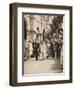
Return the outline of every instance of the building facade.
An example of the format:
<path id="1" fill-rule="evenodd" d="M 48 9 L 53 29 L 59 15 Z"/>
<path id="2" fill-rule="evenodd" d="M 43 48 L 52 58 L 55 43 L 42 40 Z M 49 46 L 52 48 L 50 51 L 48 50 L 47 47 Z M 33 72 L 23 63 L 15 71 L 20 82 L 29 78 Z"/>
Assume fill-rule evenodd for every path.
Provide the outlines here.
<path id="1" fill-rule="evenodd" d="M 54 16 L 42 15 L 24 15 L 24 18 L 26 22 L 27 38 L 27 40 L 32 42 L 35 41 L 36 37 L 37 38 L 39 42 L 44 41 L 46 39 L 46 35 L 49 31 L 50 33 L 51 27 L 50 26 L 52 23 L 53 18 L 54 20 Z"/>

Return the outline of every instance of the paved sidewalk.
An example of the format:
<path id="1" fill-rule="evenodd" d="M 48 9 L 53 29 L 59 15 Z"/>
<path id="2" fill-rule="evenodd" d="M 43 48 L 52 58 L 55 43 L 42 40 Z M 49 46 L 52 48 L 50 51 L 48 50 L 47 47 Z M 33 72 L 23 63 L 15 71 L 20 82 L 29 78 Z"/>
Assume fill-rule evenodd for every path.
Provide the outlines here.
<path id="1" fill-rule="evenodd" d="M 49 73 L 60 73 L 64 70 L 61 69 L 64 68 L 60 65 L 59 61 L 55 60 L 37 60 L 39 61 L 33 60 L 27 60 L 29 61 L 25 61 L 24 64 L 24 74 L 36 74 Z"/>

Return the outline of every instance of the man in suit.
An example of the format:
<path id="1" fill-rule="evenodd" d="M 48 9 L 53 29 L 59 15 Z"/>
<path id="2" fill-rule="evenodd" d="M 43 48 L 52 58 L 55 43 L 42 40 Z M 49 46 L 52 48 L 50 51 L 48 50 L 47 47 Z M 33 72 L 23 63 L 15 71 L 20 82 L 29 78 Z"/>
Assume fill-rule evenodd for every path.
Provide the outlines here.
<path id="1" fill-rule="evenodd" d="M 34 54 L 36 58 L 37 61 L 38 59 L 38 58 L 40 51 L 40 44 L 38 43 L 38 39 L 36 39 L 33 45 L 34 53 Z"/>

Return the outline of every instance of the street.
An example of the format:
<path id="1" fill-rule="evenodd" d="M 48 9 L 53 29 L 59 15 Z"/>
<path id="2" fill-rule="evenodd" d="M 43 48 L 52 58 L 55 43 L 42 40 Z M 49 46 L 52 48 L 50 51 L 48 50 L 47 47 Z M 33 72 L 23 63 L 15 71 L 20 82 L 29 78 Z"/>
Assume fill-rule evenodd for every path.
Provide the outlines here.
<path id="1" fill-rule="evenodd" d="M 40 60 L 36 61 L 35 59 L 33 60 L 28 60 L 24 62 L 24 74 L 36 74 L 49 73 L 62 73 L 63 71 L 63 66 L 61 65 L 60 64 L 59 60 Z"/>

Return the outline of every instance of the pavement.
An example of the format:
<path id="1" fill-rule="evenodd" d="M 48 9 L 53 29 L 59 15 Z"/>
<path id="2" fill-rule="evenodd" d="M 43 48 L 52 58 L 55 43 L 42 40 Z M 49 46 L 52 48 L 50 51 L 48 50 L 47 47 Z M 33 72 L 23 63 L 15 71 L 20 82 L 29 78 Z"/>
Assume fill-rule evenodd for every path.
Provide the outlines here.
<path id="1" fill-rule="evenodd" d="M 62 73 L 63 71 L 63 66 L 61 65 L 60 64 L 59 60 L 40 60 L 36 61 L 35 59 L 31 59 L 31 60 L 24 61 L 24 74 L 36 74 L 49 73 Z"/>

